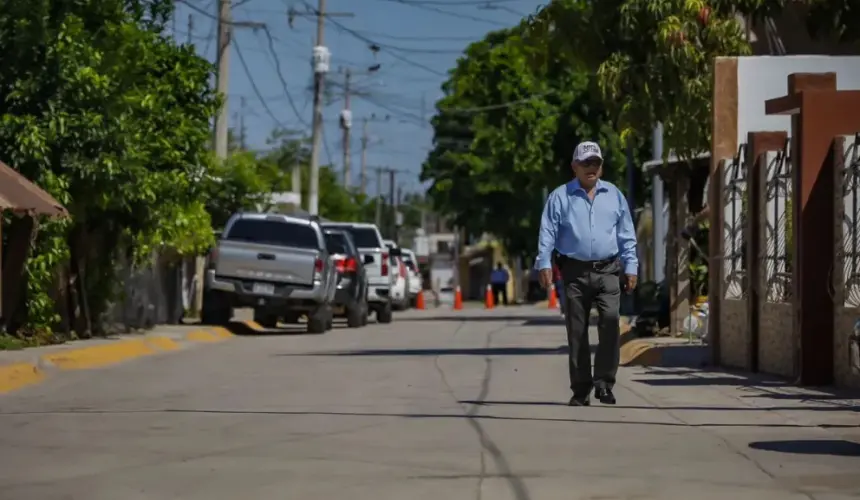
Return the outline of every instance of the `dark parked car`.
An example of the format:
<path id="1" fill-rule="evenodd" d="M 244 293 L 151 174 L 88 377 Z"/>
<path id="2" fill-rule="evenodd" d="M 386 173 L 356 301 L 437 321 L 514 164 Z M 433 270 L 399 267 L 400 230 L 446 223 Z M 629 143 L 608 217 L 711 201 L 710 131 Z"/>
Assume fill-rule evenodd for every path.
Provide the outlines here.
<path id="1" fill-rule="evenodd" d="M 333 307 L 336 316 L 345 316 L 349 327 L 355 328 L 367 325 L 369 310 L 367 299 L 368 286 L 367 273 L 365 267 L 366 263 L 372 262 L 372 257 L 368 255 L 363 257 L 359 252 L 349 232 L 339 229 L 324 229 L 324 237 L 328 253 L 334 262 L 337 273 L 337 282 Z"/>

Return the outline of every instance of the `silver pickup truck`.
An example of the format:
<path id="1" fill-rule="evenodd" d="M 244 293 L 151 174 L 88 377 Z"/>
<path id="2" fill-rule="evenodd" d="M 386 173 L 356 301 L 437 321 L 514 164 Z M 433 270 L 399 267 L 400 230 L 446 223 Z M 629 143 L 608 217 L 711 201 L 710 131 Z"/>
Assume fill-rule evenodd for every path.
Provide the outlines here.
<path id="1" fill-rule="evenodd" d="M 269 213 L 237 213 L 228 221 L 216 246 L 211 253 L 207 267 L 202 319 L 206 324 L 224 324 L 231 319 L 233 307 L 253 307 L 255 321 L 268 328 L 274 327 L 280 318 L 291 324 L 306 314 L 308 318 L 307 328 L 310 333 L 322 333 L 332 327 L 332 306 L 336 283 L 336 272 L 327 252 L 323 234 L 317 221 Z"/>

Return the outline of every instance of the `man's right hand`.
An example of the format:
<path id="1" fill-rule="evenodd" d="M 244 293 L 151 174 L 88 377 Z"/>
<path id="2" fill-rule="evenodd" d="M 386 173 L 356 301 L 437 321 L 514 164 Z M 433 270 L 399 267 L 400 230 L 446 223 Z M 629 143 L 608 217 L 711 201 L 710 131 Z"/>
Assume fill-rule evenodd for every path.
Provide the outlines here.
<path id="1" fill-rule="evenodd" d="M 539 272 L 539 281 L 541 286 L 545 289 L 549 288 L 553 282 L 552 277 L 552 269 L 541 269 Z"/>

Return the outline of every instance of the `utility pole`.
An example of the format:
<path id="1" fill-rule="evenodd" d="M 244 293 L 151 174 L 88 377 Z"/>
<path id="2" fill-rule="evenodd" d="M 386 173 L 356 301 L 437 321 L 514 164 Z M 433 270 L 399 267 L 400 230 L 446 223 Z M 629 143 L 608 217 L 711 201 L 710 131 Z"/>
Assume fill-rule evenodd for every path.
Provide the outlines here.
<path id="1" fill-rule="evenodd" d="M 317 25 L 316 39 L 313 48 L 314 92 L 312 130 L 312 143 L 310 163 L 310 175 L 308 203 L 308 210 L 311 215 L 318 215 L 319 201 L 319 164 L 322 141 L 322 128 L 323 96 L 325 76 L 329 71 L 331 53 L 325 45 L 324 32 L 326 17 L 354 17 L 353 13 L 339 12 L 326 12 L 326 0 L 318 0 L 317 11 L 299 12 L 292 8 L 288 9 L 288 23 L 292 28 L 295 17 L 316 17 Z"/>
<path id="2" fill-rule="evenodd" d="M 323 96 L 325 76 L 329 69 L 330 52 L 324 45 L 325 10 L 326 4 L 325 0 L 318 0 L 316 43 L 313 50 L 314 58 L 314 90 L 312 132 L 312 141 L 308 211 L 312 215 L 318 215 L 319 210 L 319 161 L 322 137 L 322 126 Z"/>
<path id="3" fill-rule="evenodd" d="M 243 151 L 247 150 L 247 144 L 246 139 L 247 139 L 245 122 L 246 104 L 246 100 L 243 95 L 240 99 L 239 132 L 239 136 L 240 148 Z"/>
<path id="4" fill-rule="evenodd" d="M 400 244 L 399 236 L 399 230 L 403 222 L 402 220 L 402 216 L 399 211 L 401 205 L 402 195 L 402 188 L 399 184 L 396 189 L 397 196 L 394 205 L 394 241 Z"/>
<path id="5" fill-rule="evenodd" d="M 383 198 L 382 193 L 382 173 L 384 169 L 380 167 L 376 167 L 376 175 L 377 187 L 376 189 L 377 199 L 375 221 L 377 227 L 381 227 L 382 209 Z"/>
<path id="6" fill-rule="evenodd" d="M 389 205 L 392 211 L 389 229 L 389 234 L 392 235 L 392 239 L 396 242 L 396 203 L 395 197 L 396 183 L 396 175 L 394 169 L 389 169 L 388 173 L 389 175 Z"/>
<path id="7" fill-rule="evenodd" d="M 224 102 L 215 119 L 214 149 L 217 157 L 222 160 L 226 160 L 228 153 L 228 100 L 230 43 L 232 34 L 231 19 L 231 0 L 219 0 L 218 27 L 217 68 L 216 84 L 217 92 L 222 95 Z"/>
<path id="8" fill-rule="evenodd" d="M 350 106 L 350 99 L 351 93 L 350 89 L 351 71 L 349 68 L 345 68 L 344 95 L 344 108 L 341 114 L 340 124 L 343 131 L 343 162 L 344 176 L 343 183 L 344 187 L 349 188 L 351 184 L 351 168 L 350 149 L 352 118 Z"/>
<path id="9" fill-rule="evenodd" d="M 187 32 L 187 39 L 186 43 L 189 44 L 193 43 L 193 36 L 194 24 L 193 15 L 189 13 L 188 17 Z M 175 30 L 175 15 L 174 17 L 174 32 Z"/>
<path id="10" fill-rule="evenodd" d="M 360 175 L 361 177 L 360 181 L 361 193 L 366 195 L 367 191 L 367 171 L 366 158 L 369 139 L 368 132 L 368 118 L 363 119 L 361 146 L 361 171 Z"/>

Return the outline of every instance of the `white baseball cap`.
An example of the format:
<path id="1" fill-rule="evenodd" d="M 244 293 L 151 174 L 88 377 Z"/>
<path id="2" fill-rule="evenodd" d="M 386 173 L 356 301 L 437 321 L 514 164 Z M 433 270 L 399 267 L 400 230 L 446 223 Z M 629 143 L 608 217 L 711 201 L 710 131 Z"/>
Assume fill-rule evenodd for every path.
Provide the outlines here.
<path id="1" fill-rule="evenodd" d="M 573 161 L 578 162 L 582 162 L 596 157 L 602 161 L 603 159 L 600 147 L 597 143 L 590 141 L 586 141 L 578 144 L 574 152 Z"/>

